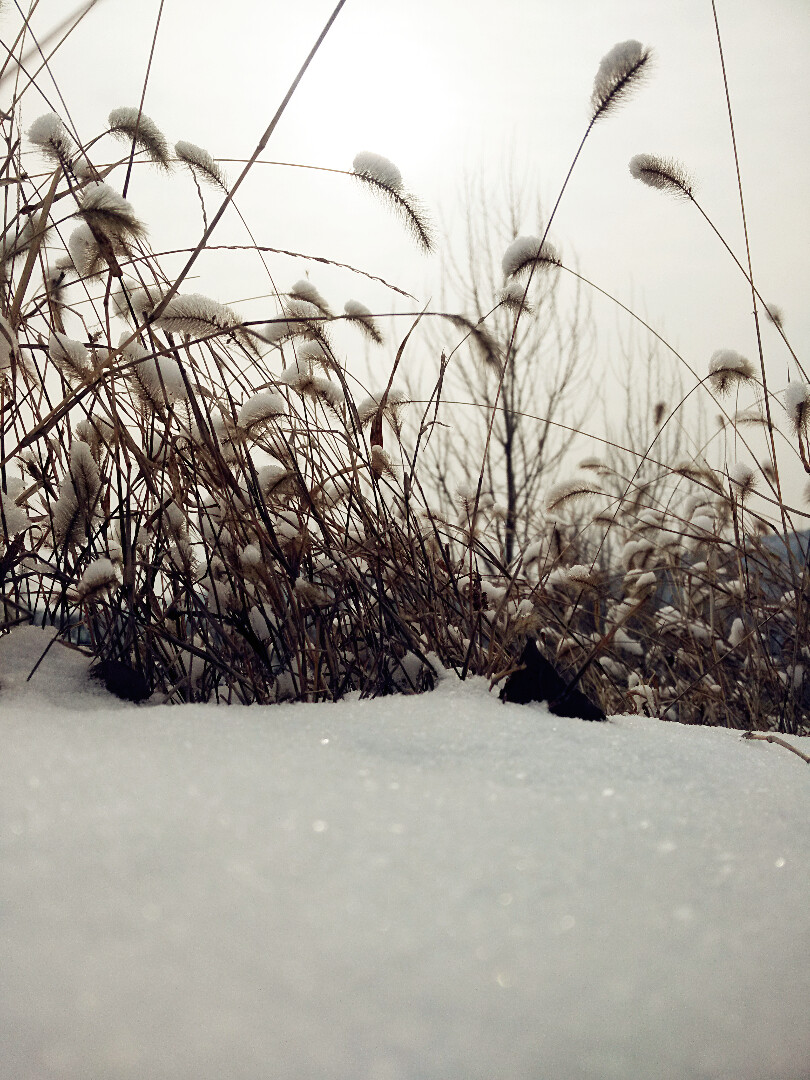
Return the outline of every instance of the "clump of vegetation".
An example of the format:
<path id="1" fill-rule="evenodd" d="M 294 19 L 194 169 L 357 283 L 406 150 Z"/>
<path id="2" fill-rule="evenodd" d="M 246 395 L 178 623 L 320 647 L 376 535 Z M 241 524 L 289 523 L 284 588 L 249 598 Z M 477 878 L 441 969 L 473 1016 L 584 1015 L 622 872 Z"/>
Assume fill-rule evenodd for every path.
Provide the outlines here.
<path id="1" fill-rule="evenodd" d="M 374 393 L 358 395 L 332 332 L 342 322 L 368 344 L 384 345 L 379 322 L 363 302 L 347 299 L 340 315 L 306 276 L 279 293 L 271 316 L 260 323 L 183 285 L 240 184 L 268 141 L 281 109 L 233 185 L 210 153 L 184 140 L 172 145 L 140 108 L 116 107 L 104 132 L 87 144 L 53 112 L 21 128 L 19 100 L 2 116 L 4 221 L 0 250 L 0 632 L 32 620 L 81 645 L 136 700 L 155 693 L 166 701 L 270 702 L 423 691 L 446 669 L 488 676 L 496 686 L 514 670 L 527 638 L 537 638 L 569 688 L 578 685 L 608 712 L 637 711 L 683 721 L 801 732 L 809 717 L 807 560 L 780 486 L 773 412 L 785 417 L 788 443 L 808 469 L 808 391 L 802 366 L 781 400 L 744 357 L 718 352 L 695 384 L 714 396 L 753 386 L 755 411 L 723 417 L 744 448 L 749 425 L 762 425 L 773 453 L 766 467 L 712 465 L 709 447 L 674 465 L 655 453 L 676 410 L 657 406 L 649 446 L 628 470 L 626 452 L 605 440 L 604 456 L 583 463 L 580 477 L 549 490 L 541 507 L 534 472 L 502 507 L 492 450 L 525 414 L 525 393 L 515 375 L 525 321 L 534 317 L 533 287 L 566 270 L 547 237 L 567 181 L 540 237 L 514 237 L 501 260 L 504 281 L 488 312 L 442 315 L 476 343 L 487 418 L 481 461 L 463 477 L 425 465 L 427 447 L 440 420 L 447 358 L 427 403 L 417 404 L 398 385 L 413 326 Z M 202 199 L 205 231 L 180 274 L 168 274 L 127 191 L 132 168 L 148 162 L 171 184 L 176 169 L 190 170 Z M 636 42 L 624 42 L 610 51 L 597 71 L 588 123 L 572 171 L 595 124 L 609 116 L 648 71 L 651 53 Z M 349 174 L 392 207 L 423 250 L 434 243 L 426 216 L 392 162 L 364 151 Z M 645 154 L 630 165 L 637 179 L 696 204 L 693 185 L 680 166 Z M 22 34 L 1 72 L 6 82 L 22 69 Z M 756 483 L 775 512 L 771 520 L 749 506 Z M 209 220 L 202 185 L 221 201 Z"/>

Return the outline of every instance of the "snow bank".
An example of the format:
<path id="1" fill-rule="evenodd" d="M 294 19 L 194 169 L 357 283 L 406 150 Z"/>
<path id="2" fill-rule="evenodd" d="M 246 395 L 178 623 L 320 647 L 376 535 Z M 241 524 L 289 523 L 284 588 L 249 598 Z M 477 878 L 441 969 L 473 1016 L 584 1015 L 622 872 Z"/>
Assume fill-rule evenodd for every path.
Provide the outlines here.
<path id="1" fill-rule="evenodd" d="M 604 725 L 552 717 L 542 706 L 501 706 L 480 682 L 443 681 L 432 695 L 323 706 L 139 708 L 82 690 L 83 658 L 56 648 L 25 687 L 17 671 L 45 635 L 33 630 L 1 640 L 0 850 L 2 1075 L 19 1080 L 158 1077 L 188 1080 L 538 1080 L 780 1079 L 807 1077 L 810 1057 L 807 889 L 810 768 L 777 746 L 741 741 L 738 733 L 626 717 Z"/>

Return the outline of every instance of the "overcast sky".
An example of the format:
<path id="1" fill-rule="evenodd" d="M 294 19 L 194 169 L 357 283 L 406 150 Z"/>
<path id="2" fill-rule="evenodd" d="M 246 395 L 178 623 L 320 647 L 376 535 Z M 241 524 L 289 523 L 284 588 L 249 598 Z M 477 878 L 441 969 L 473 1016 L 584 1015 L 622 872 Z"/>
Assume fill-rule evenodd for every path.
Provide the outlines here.
<path id="1" fill-rule="evenodd" d="M 498 174 L 511 159 L 523 183 L 551 206 L 585 127 L 594 75 L 601 57 L 617 42 L 635 37 L 656 51 L 650 78 L 624 107 L 595 128 L 550 234 L 567 260 L 643 313 L 703 372 L 714 349 L 732 347 L 753 358 L 756 350 L 749 288 L 693 207 L 642 187 L 628 175 L 627 162 L 637 152 L 655 152 L 679 158 L 694 176 L 700 203 L 742 257 L 739 203 L 710 0 L 503 0 L 497 5 L 481 0 L 349 0 L 266 149 L 266 158 L 348 168 L 359 149 L 373 150 L 395 160 L 409 186 L 452 232 L 439 246 L 452 242 L 464 172 Z M 809 284 L 810 6 L 805 0 L 718 0 L 743 175 L 755 272 L 761 293 L 784 310 L 786 330 L 801 357 L 810 336 Z M 166 0 L 144 108 L 171 140 L 188 139 L 219 157 L 248 157 L 333 6 L 328 0 L 229 0 L 228 4 Z M 395 281 L 422 299 L 438 295 L 440 258 L 418 256 L 394 219 L 345 177 L 258 166 L 237 200 L 260 243 L 331 256 Z M 54 63 L 54 72 L 81 138 L 88 139 L 102 129 L 111 107 L 138 104 L 160 0 L 101 0 Z M 150 223 L 153 247 L 193 244 L 201 233 L 195 193 L 186 178 L 166 183 L 141 169 L 128 195 Z M 203 274 L 204 289 L 225 302 L 268 291 L 257 264 L 230 256 Z M 338 307 L 351 295 L 375 308 L 391 304 L 384 292 L 357 280 L 335 279 L 312 267 L 311 278 Z M 596 298 L 594 311 L 602 329 L 600 354 L 615 352 L 616 310 Z M 767 328 L 768 369 L 776 389 L 784 386 L 788 370 L 785 350 Z M 34 25 L 44 29 L 71 8 L 64 0 L 41 0 Z M 301 277 L 306 264 L 280 260 L 272 264 L 281 289 Z M 219 239 L 244 239 L 235 223 L 225 221 Z M 48 106 L 30 100 L 25 111 L 32 117 Z"/>

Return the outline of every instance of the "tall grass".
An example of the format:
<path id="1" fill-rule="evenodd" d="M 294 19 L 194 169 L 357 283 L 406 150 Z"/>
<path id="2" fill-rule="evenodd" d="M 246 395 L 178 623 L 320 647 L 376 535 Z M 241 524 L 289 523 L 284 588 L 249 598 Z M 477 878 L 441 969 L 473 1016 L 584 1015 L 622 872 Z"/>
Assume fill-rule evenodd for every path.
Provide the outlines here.
<path id="1" fill-rule="evenodd" d="M 427 690 L 445 669 L 488 676 L 496 686 L 514 669 L 526 637 L 533 634 L 569 683 L 578 682 L 609 711 L 640 711 L 674 720 L 797 732 L 808 726 L 808 568 L 779 479 L 778 448 L 797 454 L 808 471 L 808 395 L 800 366 L 784 402 L 734 353 L 716 354 L 707 373 L 694 373 L 696 392 L 715 395 L 738 445 L 745 446 L 749 424 L 765 426 L 772 454 L 758 476 L 741 464 L 721 469 L 707 445 L 679 462 L 658 459 L 664 429 L 676 425 L 681 407 L 655 410 L 648 446 L 627 448 L 601 438 L 599 455 L 525 514 L 533 539 L 516 554 L 502 549 L 498 492 L 486 489 L 487 461 L 451 505 L 428 487 L 422 455 L 443 410 L 445 359 L 434 389 L 420 405 L 397 388 L 403 358 L 418 346 L 408 330 L 375 394 L 360 393 L 335 343 L 334 327 L 342 322 L 376 348 L 384 343 L 379 320 L 355 299 L 337 313 L 307 277 L 276 293 L 275 311 L 262 323 L 246 322 L 239 312 L 184 288 L 190 268 L 211 246 L 217 224 L 271 135 L 289 94 L 232 187 L 212 155 L 188 142 L 172 145 L 142 108 L 113 108 L 107 129 L 84 145 L 56 113 L 23 125 L 17 100 L 1 118 L 3 223 L 0 251 L 0 620 L 0 632 L 32 620 L 92 654 L 108 684 L 126 695 L 170 701 L 273 702 Z M 205 210 L 205 189 L 220 200 L 180 274 L 170 274 L 125 194 L 132 168 L 148 162 L 172 184 L 178 168 L 191 169 Z M 565 273 L 547 239 L 556 205 L 543 237 L 518 240 L 504 256 L 505 289 L 493 306 L 514 313 L 511 338 L 484 362 L 500 372 L 488 410 L 490 431 L 537 272 Z M 434 242 L 425 215 L 392 163 L 367 152 L 354 160 L 353 180 L 387 202 L 423 249 Z M 650 51 L 630 41 L 610 51 L 596 75 L 589 124 L 572 169 L 591 130 L 622 102 L 649 67 Z M 676 167 L 649 159 L 633 167 L 640 178 L 695 200 Z M 10 45 L 2 89 L 22 87 L 29 29 Z M 754 412 L 728 413 L 719 394 L 752 388 Z M 770 514 L 752 510 L 751 491 L 758 480 Z M 454 322 L 469 334 L 485 332 L 459 315 Z"/>

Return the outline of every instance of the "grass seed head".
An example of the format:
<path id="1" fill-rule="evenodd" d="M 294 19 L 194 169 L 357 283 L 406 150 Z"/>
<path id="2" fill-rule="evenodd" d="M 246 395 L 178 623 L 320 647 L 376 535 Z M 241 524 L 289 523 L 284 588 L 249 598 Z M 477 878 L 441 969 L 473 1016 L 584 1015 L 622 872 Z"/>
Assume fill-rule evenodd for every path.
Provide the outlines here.
<path id="1" fill-rule="evenodd" d="M 693 198 L 693 185 L 684 168 L 674 160 L 649 154 L 640 154 L 633 157 L 629 164 L 629 170 L 632 176 L 649 187 L 689 199 Z"/>
<path id="2" fill-rule="evenodd" d="M 624 102 L 635 87 L 643 80 L 649 69 L 651 61 L 651 50 L 634 39 L 616 44 L 602 59 L 595 78 L 591 101 L 591 119 L 592 123 L 614 111 L 620 104 Z"/>
<path id="3" fill-rule="evenodd" d="M 172 160 L 167 141 L 153 120 L 136 108 L 128 107 L 119 107 L 110 113 L 108 119 L 110 133 L 121 140 L 134 143 L 136 149 L 145 152 L 151 161 L 164 171 L 170 170 Z"/>
<path id="4" fill-rule="evenodd" d="M 810 390 L 807 385 L 800 381 L 790 382 L 784 392 L 784 404 L 789 421 L 796 434 L 806 434 L 810 423 Z"/>
<path id="5" fill-rule="evenodd" d="M 752 364 L 744 357 L 732 349 L 722 349 L 716 351 L 712 356 L 709 363 L 709 383 L 718 394 L 726 394 L 741 384 L 750 381 L 754 374 Z"/>

